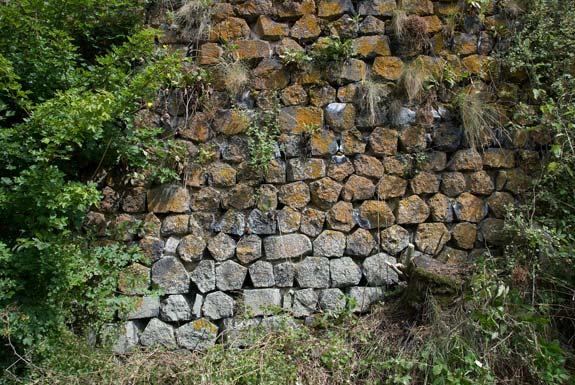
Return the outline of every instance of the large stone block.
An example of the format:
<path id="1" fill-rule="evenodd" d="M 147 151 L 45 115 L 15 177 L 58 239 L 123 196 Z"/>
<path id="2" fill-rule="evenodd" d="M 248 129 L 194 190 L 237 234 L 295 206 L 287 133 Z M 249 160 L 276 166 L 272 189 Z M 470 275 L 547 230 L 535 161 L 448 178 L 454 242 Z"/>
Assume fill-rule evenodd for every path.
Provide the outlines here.
<path id="1" fill-rule="evenodd" d="M 181 262 L 176 257 L 166 256 L 152 265 L 151 275 L 153 283 L 163 290 L 165 294 L 184 294 L 189 292 L 190 286 L 190 278 L 187 271 Z"/>
<path id="2" fill-rule="evenodd" d="M 181 213 L 189 211 L 190 201 L 190 196 L 188 190 L 184 187 L 173 185 L 163 185 L 148 191 L 147 195 L 148 211 L 155 213 Z"/>
<path id="3" fill-rule="evenodd" d="M 330 266 L 331 284 L 332 287 L 344 287 L 358 285 L 362 277 L 362 269 L 349 257 L 344 257 L 342 258 L 336 258 L 329 261 Z"/>
<path id="4" fill-rule="evenodd" d="M 281 293 L 279 289 L 247 289 L 243 291 L 243 298 L 245 313 L 251 316 L 259 316 L 272 314 L 275 312 L 275 308 L 281 307 L 282 299 Z"/>
<path id="5" fill-rule="evenodd" d="M 299 286 L 303 288 L 326 288 L 330 286 L 330 270 L 329 259 L 324 257 L 306 257 L 304 260 L 296 264 L 295 269 L 295 278 Z"/>
<path id="6" fill-rule="evenodd" d="M 312 244 L 308 237 L 302 234 L 286 234 L 288 235 L 274 236 L 270 236 L 264 239 L 264 247 L 266 259 L 270 260 L 287 259 L 295 258 L 310 254 L 312 251 Z"/>

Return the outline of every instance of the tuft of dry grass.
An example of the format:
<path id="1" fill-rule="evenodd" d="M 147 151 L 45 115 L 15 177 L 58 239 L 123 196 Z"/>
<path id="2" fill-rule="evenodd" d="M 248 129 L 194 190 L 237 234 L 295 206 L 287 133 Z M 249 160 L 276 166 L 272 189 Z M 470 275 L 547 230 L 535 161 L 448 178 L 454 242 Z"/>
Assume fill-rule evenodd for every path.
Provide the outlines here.
<path id="1" fill-rule="evenodd" d="M 244 62 L 237 59 L 225 59 L 219 64 L 224 75 L 224 85 L 229 94 L 232 99 L 237 99 L 241 95 L 249 81 L 249 66 Z"/>
<path id="2" fill-rule="evenodd" d="M 400 82 L 403 87 L 404 91 L 408 98 L 409 102 L 417 101 L 421 99 L 426 81 L 431 77 L 431 71 L 422 60 L 416 59 L 404 67 L 400 80 Z"/>
<path id="3" fill-rule="evenodd" d="M 363 79 L 360 85 L 362 107 L 368 111 L 369 121 L 370 125 L 375 123 L 381 101 L 390 93 L 389 87 L 385 84 L 375 81 L 371 79 Z"/>
<path id="4" fill-rule="evenodd" d="M 188 0 L 176 13 L 176 22 L 180 27 L 185 38 L 197 40 L 196 42 L 205 38 L 209 35 L 211 28 L 211 23 L 213 8 L 213 0 Z"/>
<path id="5" fill-rule="evenodd" d="M 405 24 L 407 19 L 407 15 L 405 11 L 401 9 L 393 10 L 391 22 L 391 27 L 393 34 L 398 40 L 402 40 L 404 36 L 405 32 Z"/>

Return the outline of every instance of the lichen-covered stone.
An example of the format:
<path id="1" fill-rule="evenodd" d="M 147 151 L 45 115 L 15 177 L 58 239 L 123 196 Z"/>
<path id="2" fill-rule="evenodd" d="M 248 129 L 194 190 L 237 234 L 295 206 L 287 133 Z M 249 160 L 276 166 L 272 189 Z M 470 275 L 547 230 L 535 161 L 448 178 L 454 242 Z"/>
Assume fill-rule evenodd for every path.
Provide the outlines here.
<path id="1" fill-rule="evenodd" d="M 284 23 L 279 23 L 274 21 L 269 17 L 265 15 L 260 15 L 254 29 L 257 34 L 264 40 L 268 40 L 272 41 L 276 40 L 280 40 L 281 38 L 289 35 L 289 26 Z"/>
<path id="2" fill-rule="evenodd" d="M 300 134 L 306 131 L 306 127 L 321 127 L 323 124 L 323 109 L 316 107 L 312 107 L 292 106 L 290 107 L 286 107 L 281 109 L 279 117 L 279 121 L 283 132 L 294 134 Z"/>
<path id="3" fill-rule="evenodd" d="M 268 42 L 259 40 L 241 40 L 234 43 L 237 47 L 233 52 L 233 56 L 238 60 L 244 60 L 261 59 L 269 57 L 272 53 L 270 45 Z"/>
<path id="4" fill-rule="evenodd" d="M 341 86 L 337 90 L 337 101 L 344 103 L 351 103 L 356 102 L 360 94 L 359 93 L 361 89 L 357 83 L 352 83 Z"/>
<path id="5" fill-rule="evenodd" d="M 243 301 L 246 314 L 253 316 L 259 316 L 272 314 L 275 312 L 274 308 L 281 307 L 282 297 L 279 289 L 247 289 L 243 291 Z"/>
<path id="6" fill-rule="evenodd" d="M 333 129 L 340 132 L 346 130 L 353 128 L 355 121 L 356 112 L 355 111 L 355 107 L 350 103 L 331 103 L 326 106 L 325 111 L 325 115 L 326 123 Z"/>
<path id="7" fill-rule="evenodd" d="M 330 161 L 327 171 L 327 175 L 333 179 L 337 181 L 342 182 L 346 178 L 352 174 L 353 174 L 355 170 L 352 162 L 347 157 L 343 156 L 333 156 Z"/>
<path id="8" fill-rule="evenodd" d="M 304 234 L 288 234 L 286 235 L 274 236 L 270 236 L 264 239 L 264 245 L 265 255 L 267 260 L 290 259 L 299 257 L 310 254 L 312 251 L 312 243 Z"/>
<path id="9" fill-rule="evenodd" d="M 184 237 L 180 242 L 177 249 L 178 256 L 185 262 L 190 262 L 200 260 L 202 257 L 206 248 L 206 242 L 202 238 L 192 234 L 191 234 Z"/>
<path id="10" fill-rule="evenodd" d="M 161 301 L 160 314 L 160 319 L 167 322 L 176 322 L 187 321 L 192 319 L 192 302 L 186 296 L 180 295 L 171 295 Z"/>
<path id="11" fill-rule="evenodd" d="M 503 219 L 491 218 L 487 218 L 481 222 L 479 226 L 479 230 L 480 240 L 489 245 L 496 246 L 502 246 L 506 244 L 509 240 L 508 235 L 504 229 L 505 223 Z"/>
<path id="12" fill-rule="evenodd" d="M 318 6 L 318 16 L 324 18 L 333 19 L 345 13 L 354 13 L 354 8 L 351 0 L 320 0 Z"/>
<path id="13" fill-rule="evenodd" d="M 166 256 L 153 264 L 151 272 L 152 282 L 155 284 L 167 294 L 184 294 L 189 292 L 190 278 L 187 271 L 181 262 L 176 257 Z"/>
<path id="14" fill-rule="evenodd" d="M 414 240 L 418 249 L 424 253 L 432 255 L 438 254 L 446 243 L 451 239 L 450 233 L 444 223 L 420 223 L 417 228 Z"/>
<path id="15" fill-rule="evenodd" d="M 378 56 L 391 56 L 391 51 L 389 46 L 389 42 L 386 36 L 378 35 L 371 36 L 363 36 L 353 40 L 352 43 L 352 50 L 355 55 L 361 58 L 367 59 L 372 58 Z"/>
<path id="16" fill-rule="evenodd" d="M 224 214 L 216 224 L 212 228 L 214 231 L 232 235 L 242 236 L 245 232 L 246 223 L 244 213 L 234 210 L 227 210 Z"/>
<path id="17" fill-rule="evenodd" d="M 397 255 L 402 251 L 409 245 L 411 236 L 409 232 L 401 226 L 397 225 L 392 226 L 380 232 L 381 242 L 381 249 L 387 253 L 393 255 Z"/>
<path id="18" fill-rule="evenodd" d="M 359 287 L 351 287 L 349 291 L 349 296 L 352 301 L 356 304 L 351 310 L 356 313 L 364 313 L 370 310 L 371 306 L 375 303 L 379 301 L 383 300 L 385 292 L 382 287 Z"/>
<path id="19" fill-rule="evenodd" d="M 449 265 L 460 265 L 466 262 L 468 257 L 468 253 L 466 251 L 452 248 L 446 245 L 441 253 L 437 256 L 437 260 L 444 262 Z"/>
<path id="20" fill-rule="evenodd" d="M 406 152 L 420 152 L 425 150 L 427 146 L 427 142 L 426 131 L 424 127 L 419 125 L 417 126 L 410 126 L 402 130 L 399 137 L 400 141 L 400 147 Z"/>
<path id="21" fill-rule="evenodd" d="M 193 282 L 201 293 L 205 293 L 214 290 L 216 287 L 215 264 L 213 260 L 201 260 L 198 264 L 190 274 L 191 281 Z"/>
<path id="22" fill-rule="evenodd" d="M 453 156 L 449 164 L 449 169 L 457 171 L 477 171 L 482 169 L 483 165 L 483 161 L 480 153 L 475 150 L 471 149 L 464 149 L 456 152 Z"/>
<path id="23" fill-rule="evenodd" d="M 410 174 L 413 166 L 411 159 L 409 157 L 401 155 L 390 157 L 384 158 L 383 162 L 385 173 L 388 174 L 404 177 Z"/>
<path id="24" fill-rule="evenodd" d="M 442 193 L 448 196 L 453 197 L 457 196 L 466 190 L 467 186 L 467 182 L 464 175 L 459 172 L 446 172 L 442 174 L 441 189 Z"/>
<path id="25" fill-rule="evenodd" d="M 358 11 L 360 15 L 364 16 L 366 15 L 391 17 L 393 12 L 396 8 L 396 0 L 367 0 L 360 3 Z"/>
<path id="26" fill-rule="evenodd" d="M 301 219 L 300 230 L 302 233 L 307 235 L 311 237 L 315 237 L 322 231 L 326 217 L 326 213 L 322 211 L 312 208 L 306 208 L 302 213 Z"/>
<path id="27" fill-rule="evenodd" d="M 125 319 L 131 319 L 129 320 L 149 318 L 158 316 L 160 311 L 160 299 L 156 296 L 144 296 L 136 298 L 135 308 L 127 314 L 120 314 L 120 318 Z"/>
<path id="28" fill-rule="evenodd" d="M 157 318 L 152 318 L 140 336 L 140 343 L 144 346 L 161 346 L 167 348 L 172 348 L 176 347 L 176 341 L 174 333 L 174 328 L 170 325 L 162 321 Z"/>
<path id="29" fill-rule="evenodd" d="M 282 209 L 283 210 L 278 211 L 276 216 L 277 220 L 278 229 L 280 233 L 285 234 L 294 232 L 298 230 L 300 226 L 301 217 L 301 213 L 287 206 Z"/>
<path id="30" fill-rule="evenodd" d="M 139 241 L 139 245 L 140 251 L 144 256 L 148 258 L 153 262 L 157 261 L 161 258 L 164 247 L 164 241 L 158 238 L 152 237 L 144 237 Z"/>
<path id="31" fill-rule="evenodd" d="M 497 218 L 504 219 L 509 209 L 515 207 L 515 200 L 511 194 L 504 192 L 494 192 L 487 200 L 487 204 L 489 209 L 493 214 Z"/>
<path id="32" fill-rule="evenodd" d="M 489 148 L 484 152 L 483 157 L 483 166 L 490 168 L 513 168 L 515 165 L 515 161 L 513 151 L 507 149 L 499 148 Z"/>
<path id="33" fill-rule="evenodd" d="M 224 52 L 223 48 L 219 44 L 213 43 L 206 43 L 201 46 L 199 56 L 199 65 L 210 65 L 219 63 L 220 60 Z"/>
<path id="34" fill-rule="evenodd" d="M 451 202 L 448 197 L 440 193 L 436 194 L 428 200 L 428 205 L 430 209 L 431 215 L 431 219 L 436 222 L 453 222 L 453 211 Z"/>
<path id="35" fill-rule="evenodd" d="M 147 203 L 149 211 L 155 213 L 181 213 L 189 211 L 190 201 L 190 196 L 188 190 L 184 187 L 173 185 L 162 185 L 147 192 Z"/>
<path id="36" fill-rule="evenodd" d="M 343 256 L 346 245 L 346 239 L 345 235 L 341 232 L 330 230 L 324 230 L 313 242 L 313 247 L 314 255 L 321 257 L 338 257 Z"/>
<path id="37" fill-rule="evenodd" d="M 240 239 L 237 243 L 236 248 L 236 255 L 238 259 L 241 263 L 247 264 L 262 257 L 262 242 L 260 238 L 256 235 L 250 235 Z"/>
<path id="38" fill-rule="evenodd" d="M 341 136 L 342 150 L 344 154 L 349 155 L 357 154 L 361 154 L 365 152 L 366 144 L 360 131 L 356 129 L 350 129 L 342 132 Z"/>
<path id="39" fill-rule="evenodd" d="M 423 160 L 420 162 L 419 167 L 421 170 L 431 172 L 438 172 L 443 171 L 446 167 L 446 159 L 447 157 L 445 152 L 435 151 L 431 151 L 426 153 Z"/>
<path id="40" fill-rule="evenodd" d="M 385 80 L 393 81 L 398 80 L 401 76 L 403 69 L 403 64 L 402 60 L 396 57 L 390 56 L 379 56 L 375 58 L 372 68 L 373 73 L 377 76 Z"/>
<path id="41" fill-rule="evenodd" d="M 476 240 L 477 236 L 477 228 L 474 224 L 467 222 L 463 222 L 455 225 L 451 232 L 452 238 L 456 246 L 462 249 L 472 249 Z"/>
<path id="42" fill-rule="evenodd" d="M 190 216 L 188 215 L 172 215 L 165 218 L 162 224 L 161 229 L 161 235 L 165 237 L 173 235 L 183 235 L 188 233 Z"/>
<path id="43" fill-rule="evenodd" d="M 326 172 L 326 168 L 325 163 L 323 159 L 301 159 L 298 158 L 294 159 L 290 159 L 288 162 L 287 175 L 288 181 L 299 181 L 304 180 L 317 179 L 325 176 Z"/>
<path id="44" fill-rule="evenodd" d="M 342 198 L 347 201 L 357 201 L 371 199 L 373 196 L 375 191 L 375 187 L 373 183 L 370 179 L 361 176 L 355 175 L 351 175 L 347 181 L 343 189 Z"/>
<path id="45" fill-rule="evenodd" d="M 257 288 L 266 287 L 271 287 L 275 285 L 274 274 L 274 270 L 273 266 L 270 262 L 262 261 L 258 261 L 250 265 L 248 269 L 253 286 Z"/>
<path id="46" fill-rule="evenodd" d="M 197 211 L 214 211 L 218 209 L 220 204 L 221 198 L 221 193 L 217 190 L 213 188 L 209 187 L 204 187 L 194 194 L 192 199 L 191 206 L 192 210 Z"/>
<path id="47" fill-rule="evenodd" d="M 335 288 L 320 290 L 319 295 L 319 307 L 324 311 L 330 313 L 336 313 L 340 312 L 345 309 L 346 303 L 346 297 L 344 293 L 339 289 Z"/>
<path id="48" fill-rule="evenodd" d="M 276 287 L 292 287 L 295 273 L 294 265 L 290 262 L 284 262 L 274 265 L 273 270 L 275 282 Z"/>
<path id="49" fill-rule="evenodd" d="M 398 141 L 399 135 L 397 131 L 392 129 L 381 127 L 376 127 L 371 133 L 369 139 L 369 144 L 372 151 L 377 155 L 395 155 L 397 151 Z"/>
<path id="50" fill-rule="evenodd" d="M 290 207 L 294 209 L 300 209 L 304 207 L 309 203 L 310 199 L 310 194 L 309 189 L 307 184 L 303 182 L 295 182 L 290 184 L 282 185 L 280 188 L 278 194 L 278 199 L 281 203 Z"/>
<path id="51" fill-rule="evenodd" d="M 361 227 L 369 229 L 390 227 L 395 221 L 395 217 L 391 209 L 386 202 L 380 201 L 371 200 L 367 201 L 364 201 L 358 210 L 358 223 Z"/>
<path id="52" fill-rule="evenodd" d="M 459 221 L 465 221 L 474 223 L 478 223 L 486 216 L 487 212 L 486 204 L 479 198 L 469 193 L 465 192 L 460 195 L 457 199 L 454 205 L 454 211 L 456 216 Z"/>
<path id="53" fill-rule="evenodd" d="M 228 235 L 221 232 L 214 237 L 209 240 L 207 248 L 213 258 L 217 261 L 224 261 L 233 257 L 235 253 L 236 244 L 235 240 Z"/>
<path id="54" fill-rule="evenodd" d="M 139 213 L 145 211 L 146 205 L 146 192 L 144 188 L 138 187 L 128 191 L 126 195 L 122 200 L 122 205 L 121 203 L 122 210 L 128 213 Z"/>
<path id="55" fill-rule="evenodd" d="M 180 240 L 180 238 L 171 236 L 173 237 L 168 238 L 165 243 L 164 245 L 163 256 L 174 256 L 176 253 Z"/>
<path id="56" fill-rule="evenodd" d="M 119 291 L 125 294 L 143 294 L 148 288 L 150 284 L 150 268 L 138 263 L 134 263 L 120 270 L 118 285 Z"/>
<path id="57" fill-rule="evenodd" d="M 384 168 L 381 162 L 377 158 L 362 154 L 358 154 L 354 159 L 354 165 L 357 175 L 378 179 L 382 177 L 384 172 Z"/>
<path id="58" fill-rule="evenodd" d="M 477 36 L 469 34 L 463 33 L 455 33 L 453 39 L 455 52 L 461 55 L 469 55 L 477 52 Z"/>
<path id="59" fill-rule="evenodd" d="M 338 146 L 337 139 L 335 133 L 331 130 L 324 129 L 320 132 L 311 136 L 310 142 L 311 150 L 311 154 L 314 156 L 329 155 L 337 153 Z"/>
<path id="60" fill-rule="evenodd" d="M 289 71 L 284 67 L 280 61 L 274 58 L 264 58 L 251 73 L 251 84 L 254 89 L 259 90 L 277 90 L 285 88 L 289 83 Z"/>
<path id="61" fill-rule="evenodd" d="M 338 183 L 328 177 L 326 177 L 319 180 L 310 183 L 309 187 L 311 195 L 311 202 L 315 205 L 320 208 L 329 208 L 333 204 L 337 202 L 342 188 L 341 184 Z"/>
<path id="62" fill-rule="evenodd" d="M 393 257 L 384 253 L 380 253 L 364 259 L 363 268 L 369 286 L 376 286 L 391 285 L 397 283 L 399 280 L 397 273 L 387 264 L 396 264 L 396 259 Z"/>
<path id="63" fill-rule="evenodd" d="M 313 106 L 320 107 L 324 107 L 328 104 L 335 101 L 336 94 L 336 90 L 332 86 L 328 85 L 325 85 L 320 87 L 314 87 L 309 90 L 310 102 Z"/>
<path id="64" fill-rule="evenodd" d="M 354 233 L 347 235 L 346 241 L 346 245 L 345 254 L 349 255 L 358 256 L 368 256 L 376 245 L 376 242 L 370 232 L 364 229 L 357 229 Z"/>
<path id="65" fill-rule="evenodd" d="M 299 286 L 303 288 L 328 288 L 330 285 L 330 268 L 329 259 L 324 257 L 307 257 L 295 265 L 295 278 Z"/>
<path id="66" fill-rule="evenodd" d="M 300 18 L 293 26 L 290 31 L 290 36 L 294 38 L 301 41 L 309 41 L 317 38 L 321 33 L 321 28 L 316 17 L 311 14 L 307 14 Z"/>
<path id="67" fill-rule="evenodd" d="M 210 322 L 206 319 L 198 319 L 177 328 L 175 332 L 177 343 L 180 347 L 191 350 L 200 351 L 210 347 L 214 345 L 216 341 L 218 333 L 218 327 Z"/>
<path id="68" fill-rule="evenodd" d="M 211 320 L 219 320 L 219 319 L 232 317 L 234 313 L 234 301 L 231 297 L 221 291 L 218 291 L 207 294 L 203 302 L 202 310 L 203 314 Z"/>
<path id="69" fill-rule="evenodd" d="M 276 230 L 276 224 L 275 213 L 271 211 L 269 212 L 264 212 L 258 209 L 253 209 L 250 213 L 247 220 L 247 225 L 250 233 L 254 234 L 263 235 L 270 235 L 275 234 Z"/>
<path id="70" fill-rule="evenodd" d="M 493 181 L 491 177 L 487 172 L 483 171 L 476 171 L 478 172 L 471 173 L 469 177 L 469 184 L 470 192 L 475 194 L 482 195 L 487 195 L 491 194 L 494 190 L 494 185 Z"/>
<path id="71" fill-rule="evenodd" d="M 218 265 L 215 270 L 216 282 L 216 286 L 218 289 L 223 291 L 238 290 L 242 288 L 245 278 L 247 274 L 247 268 L 244 267 L 233 261 L 228 260 Z"/>
<path id="72" fill-rule="evenodd" d="M 405 193 L 407 185 L 407 181 L 400 177 L 392 175 L 384 175 L 380 180 L 377 186 L 377 196 L 381 199 L 385 200 L 391 198 L 395 198 L 402 197 Z"/>
<path id="73" fill-rule="evenodd" d="M 233 167 L 227 164 L 219 162 L 211 163 L 207 171 L 208 181 L 211 186 L 220 187 L 230 187 L 236 185 L 236 176 L 237 172 Z"/>
<path id="74" fill-rule="evenodd" d="M 328 228 L 333 230 L 346 231 L 350 231 L 355 224 L 355 220 L 353 216 L 353 207 L 352 203 L 340 201 L 335 204 L 327 213 L 327 220 Z M 303 222 L 302 227 L 303 229 Z"/>
<path id="75" fill-rule="evenodd" d="M 250 32 L 250 29 L 246 21 L 240 18 L 230 17 L 216 24 L 213 28 L 210 35 L 210 40 L 215 41 L 221 39 L 224 41 L 230 41 L 242 38 L 247 38 Z"/>
<path id="76" fill-rule="evenodd" d="M 330 265 L 331 283 L 331 287 L 345 287 L 359 284 L 362 277 L 362 269 L 349 257 L 344 257 L 342 258 L 336 258 L 329 261 Z"/>
<path id="77" fill-rule="evenodd" d="M 410 185 L 411 189 L 414 194 L 429 194 L 438 193 L 440 185 L 440 181 L 437 175 L 431 172 L 421 171 L 410 181 Z"/>
<path id="78" fill-rule="evenodd" d="M 401 200 L 398 205 L 397 210 L 397 224 L 411 224 L 422 223 L 428 218 L 430 214 L 430 210 L 428 206 L 423 199 L 416 195 L 413 195 Z"/>
<path id="79" fill-rule="evenodd" d="M 253 207 L 255 203 L 254 194 L 254 190 L 252 187 L 242 183 L 238 183 L 233 187 L 228 192 L 223 200 L 223 206 L 226 208 L 230 207 L 234 208 L 238 210 L 244 210 Z"/>
<path id="80" fill-rule="evenodd" d="M 278 159 L 274 159 L 268 163 L 268 166 L 265 172 L 265 181 L 268 183 L 285 183 L 286 179 L 286 167 L 284 162 Z"/>
<path id="81" fill-rule="evenodd" d="M 334 66 L 328 69 L 328 74 L 331 79 L 336 82 L 342 84 L 353 82 L 358 82 L 364 80 L 366 76 L 367 68 L 366 64 L 362 60 L 356 59 L 348 59 L 339 65 Z"/>

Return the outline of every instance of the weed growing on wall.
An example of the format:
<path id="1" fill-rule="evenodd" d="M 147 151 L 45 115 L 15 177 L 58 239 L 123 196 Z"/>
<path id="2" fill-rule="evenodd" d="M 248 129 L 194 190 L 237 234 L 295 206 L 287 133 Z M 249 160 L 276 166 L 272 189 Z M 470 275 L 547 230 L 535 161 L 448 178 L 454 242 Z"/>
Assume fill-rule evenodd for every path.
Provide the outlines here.
<path id="1" fill-rule="evenodd" d="M 276 96 L 272 102 L 272 107 L 269 109 L 255 112 L 251 117 L 249 126 L 247 131 L 248 139 L 248 146 L 250 155 L 249 160 L 250 166 L 256 169 L 265 171 L 272 160 L 275 159 L 278 151 L 278 139 L 280 134 L 279 115 L 280 106 L 279 101 Z"/>

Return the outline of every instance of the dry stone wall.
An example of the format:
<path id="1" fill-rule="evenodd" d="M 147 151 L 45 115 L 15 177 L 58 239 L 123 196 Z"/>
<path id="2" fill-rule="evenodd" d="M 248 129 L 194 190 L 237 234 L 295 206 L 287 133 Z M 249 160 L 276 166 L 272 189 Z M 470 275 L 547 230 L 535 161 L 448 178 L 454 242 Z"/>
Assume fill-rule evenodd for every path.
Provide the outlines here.
<path id="1" fill-rule="evenodd" d="M 169 103 L 141 112 L 143 119 L 172 128 L 190 151 L 190 168 L 184 185 L 139 186 L 126 190 L 111 185 L 104 189 L 105 198 L 98 209 L 90 213 L 90 222 L 104 232 L 127 223 L 141 223 L 139 234 L 122 233 L 123 241 L 138 243 L 151 265 L 134 265 L 127 268 L 164 292 L 160 297 L 142 296 L 135 310 L 119 317 L 127 322 L 118 349 L 122 351 L 137 344 L 200 349 L 214 343 L 219 333 L 259 324 L 270 327 L 278 326 L 277 309 L 282 309 L 295 318 L 304 318 L 318 312 L 342 310 L 351 297 L 354 312 L 365 312 L 399 281 L 397 275 L 390 267 L 411 245 L 419 252 L 448 263 L 469 262 L 486 247 L 501 247 L 505 207 L 514 203 L 538 155 L 528 147 L 537 137 L 486 139 L 478 150 L 469 148 L 450 95 L 442 87 L 426 88 L 421 96 L 410 97 L 407 69 L 417 64 L 440 80 L 447 68 L 460 74 L 466 71 L 479 84 L 489 81 L 490 54 L 496 41 L 493 30 L 503 20 L 494 4 L 481 16 L 460 2 L 412 0 L 397 4 L 395 0 L 288 0 L 275 3 L 269 0 L 242 0 L 213 4 L 211 33 L 198 44 L 197 62 L 214 74 L 214 95 L 226 101 L 212 117 L 205 111 L 188 112 Z M 274 157 L 261 169 L 250 167 L 248 124 L 250 113 L 269 109 L 269 99 L 276 94 L 279 101 L 277 116 L 280 131 Z M 280 58 L 287 52 L 311 53 L 324 36 L 338 36 L 351 45 L 350 57 L 328 63 L 324 69 L 310 64 L 294 67 Z M 220 64 L 231 44 L 233 56 L 249 68 L 248 81 L 235 98 L 226 87 Z M 395 34 L 391 24 L 393 11 L 402 10 L 409 21 L 403 39 Z M 369 83 L 380 91 L 374 103 L 369 104 Z M 213 160 L 198 162 L 206 148 L 212 150 Z M 138 289 L 119 288 L 128 294 L 138 294 Z M 177 43 L 180 35 L 172 34 L 168 43 Z M 453 17 L 460 22 L 449 30 Z"/>

